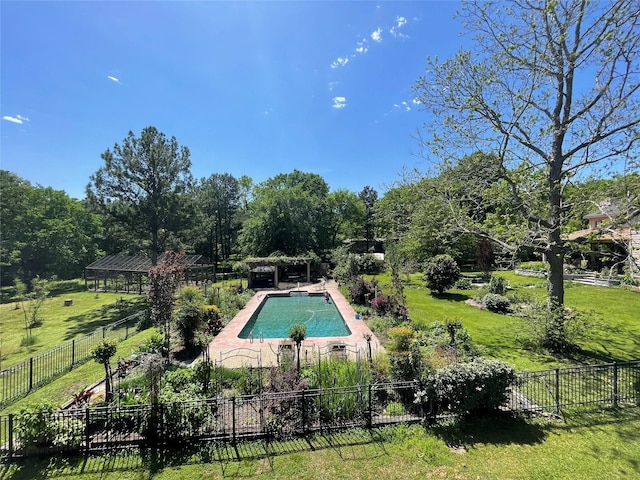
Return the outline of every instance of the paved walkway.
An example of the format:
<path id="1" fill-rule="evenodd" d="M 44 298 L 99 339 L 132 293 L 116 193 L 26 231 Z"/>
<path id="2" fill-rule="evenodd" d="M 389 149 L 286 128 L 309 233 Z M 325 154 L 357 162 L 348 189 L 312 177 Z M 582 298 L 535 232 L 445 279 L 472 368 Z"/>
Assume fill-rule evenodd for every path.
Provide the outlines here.
<path id="1" fill-rule="evenodd" d="M 345 344 L 344 354 L 354 359 L 358 351 L 363 355 L 367 355 L 367 342 L 364 334 L 371 335 L 371 347 L 374 354 L 383 349 L 378 339 L 372 333 L 364 321 L 357 319 L 353 308 L 340 292 L 337 285 L 333 280 L 322 284 L 303 285 L 285 290 L 265 290 L 257 292 L 246 305 L 213 340 L 209 345 L 209 354 L 212 361 L 222 362 L 223 366 L 230 368 L 245 366 L 258 366 L 258 359 L 261 359 L 262 366 L 272 366 L 277 364 L 279 347 L 283 342 L 291 344 L 290 339 L 264 339 L 254 338 L 253 340 L 237 338 L 240 332 L 268 293 L 284 293 L 294 290 L 303 290 L 312 293 L 328 292 L 352 333 L 348 336 L 334 337 L 321 337 L 309 338 L 304 341 L 301 351 L 301 358 L 311 359 L 318 353 L 318 349 L 324 353 L 332 349 L 335 344 Z"/>

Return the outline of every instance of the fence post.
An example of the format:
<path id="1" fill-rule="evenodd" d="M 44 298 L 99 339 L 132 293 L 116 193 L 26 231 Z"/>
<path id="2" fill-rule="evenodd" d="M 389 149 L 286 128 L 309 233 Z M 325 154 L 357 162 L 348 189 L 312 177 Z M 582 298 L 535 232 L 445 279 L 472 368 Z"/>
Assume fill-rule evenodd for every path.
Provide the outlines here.
<path id="1" fill-rule="evenodd" d="M 29 362 L 29 386 L 28 390 L 31 391 L 33 386 L 33 357 L 30 357 Z"/>
<path id="2" fill-rule="evenodd" d="M 370 429 L 372 428 L 372 386 L 370 382 L 368 385 L 368 407 L 367 424 L 367 428 Z"/>
<path id="3" fill-rule="evenodd" d="M 87 406 L 85 409 L 85 450 L 86 454 L 88 454 L 90 450 L 90 408 Z"/>
<path id="4" fill-rule="evenodd" d="M 71 363 L 70 365 L 72 368 L 75 362 L 75 339 L 72 339 L 71 352 Z"/>
<path id="5" fill-rule="evenodd" d="M 305 396 L 305 389 L 301 390 L 302 416 L 301 414 L 302 422 L 302 431 L 303 435 L 306 434 L 306 417 Z"/>
<path id="6" fill-rule="evenodd" d="M 235 443 L 236 431 L 236 398 L 235 396 L 231 398 L 232 404 L 232 442 Z"/>
<path id="7" fill-rule="evenodd" d="M 102 327 L 102 338 L 104 341 L 106 334 L 106 327 Z"/>
<path id="8" fill-rule="evenodd" d="M 619 396 L 618 381 L 618 363 L 614 361 L 613 366 L 613 404 L 614 408 L 618 407 Z"/>
<path id="9" fill-rule="evenodd" d="M 555 401 L 556 407 L 555 414 L 558 415 L 560 414 L 560 379 L 559 368 L 555 368 Z"/>
<path id="10" fill-rule="evenodd" d="M 13 418 L 14 416 L 11 412 L 8 416 L 8 438 L 9 442 L 8 449 L 8 458 L 12 460 L 14 443 L 13 440 Z"/>

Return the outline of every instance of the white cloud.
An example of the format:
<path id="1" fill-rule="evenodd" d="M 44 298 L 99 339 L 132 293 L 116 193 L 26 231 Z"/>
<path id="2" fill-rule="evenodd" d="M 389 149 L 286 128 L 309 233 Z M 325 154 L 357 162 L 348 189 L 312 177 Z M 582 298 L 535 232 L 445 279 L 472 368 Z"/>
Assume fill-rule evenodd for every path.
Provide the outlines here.
<path id="1" fill-rule="evenodd" d="M 421 105 L 422 103 L 419 99 L 414 97 L 411 101 L 413 105 Z"/>
<path id="2" fill-rule="evenodd" d="M 121 84 L 120 80 L 116 77 L 109 75 L 108 74 L 107 78 L 112 81 L 116 83 Z"/>
<path id="3" fill-rule="evenodd" d="M 349 62 L 349 58 L 345 57 L 338 57 L 333 63 L 332 61 L 331 68 L 333 69 L 344 66 Z"/>
<path id="4" fill-rule="evenodd" d="M 391 26 L 390 32 L 394 37 L 399 38 L 407 38 L 409 37 L 405 34 L 401 33 L 400 30 L 407 22 L 406 18 L 401 16 L 397 16 L 399 17 L 396 17 L 396 23 L 392 28 Z"/>
<path id="5" fill-rule="evenodd" d="M 411 108 L 408 103 L 409 102 L 403 101 L 402 102 L 394 104 L 393 103 L 393 107 L 394 111 L 402 111 L 407 112 L 411 111 Z"/>
<path id="6" fill-rule="evenodd" d="M 30 121 L 29 118 L 19 115 L 13 116 L 9 116 L 7 115 L 2 117 L 3 120 L 11 122 L 11 123 L 22 124 L 26 122 Z"/>
<path id="7" fill-rule="evenodd" d="M 382 42 L 382 36 L 381 38 L 382 30 L 383 29 L 379 28 L 378 29 L 373 32 L 372 32 L 370 36 L 372 40 L 378 43 Z"/>
<path id="8" fill-rule="evenodd" d="M 346 97 L 342 96 L 337 96 L 333 98 L 333 105 L 332 105 L 334 109 L 341 109 L 345 107 L 346 107 Z"/>
<path id="9" fill-rule="evenodd" d="M 333 91 L 334 87 L 340 83 L 336 81 L 330 81 L 328 85 L 329 91 Z"/>
<path id="10" fill-rule="evenodd" d="M 358 42 L 355 50 L 357 53 L 362 54 L 366 53 L 368 51 L 367 40 L 365 39 L 361 40 L 363 41 Z"/>

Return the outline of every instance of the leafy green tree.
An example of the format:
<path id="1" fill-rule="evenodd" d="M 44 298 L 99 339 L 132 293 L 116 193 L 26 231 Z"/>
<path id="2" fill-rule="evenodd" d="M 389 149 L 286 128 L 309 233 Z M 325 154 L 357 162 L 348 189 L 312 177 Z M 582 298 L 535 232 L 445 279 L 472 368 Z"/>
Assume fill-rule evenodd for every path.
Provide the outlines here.
<path id="1" fill-rule="evenodd" d="M 373 187 L 366 185 L 358 195 L 364 204 L 366 214 L 364 220 L 364 227 L 366 243 L 366 250 L 369 251 L 369 243 L 374 237 L 374 223 L 376 202 L 378 201 L 378 193 Z"/>
<path id="2" fill-rule="evenodd" d="M 92 358 L 98 363 L 103 365 L 105 369 L 105 399 L 108 403 L 113 400 L 112 379 L 112 373 L 110 364 L 110 360 L 115 354 L 117 350 L 117 344 L 112 340 L 103 340 L 103 342 L 97 345 L 92 352 Z"/>
<path id="3" fill-rule="evenodd" d="M 193 286 L 185 286 L 180 289 L 177 296 L 175 320 L 178 333 L 186 350 L 190 350 L 194 347 L 197 333 L 203 325 L 205 313 L 204 306 L 204 296 L 200 288 Z"/>
<path id="4" fill-rule="evenodd" d="M 427 283 L 427 287 L 433 292 L 442 293 L 453 286 L 460 276 L 460 270 L 454 259 L 450 255 L 444 254 L 432 258 L 427 264 L 425 270 L 425 279 Z"/>
<path id="5" fill-rule="evenodd" d="M 326 201 L 328 193 L 328 186 L 322 177 L 316 174 L 302 172 L 295 170 L 288 174 L 280 174 L 256 186 L 253 193 L 253 200 L 249 205 L 248 216 L 243 225 L 240 240 L 246 254 L 256 256 L 268 256 L 275 252 L 291 256 L 304 254 L 310 251 L 318 252 L 328 247 L 327 226 L 324 221 L 326 217 Z"/>
<path id="6" fill-rule="evenodd" d="M 565 187 L 577 175 L 612 163 L 623 168 L 637 168 L 634 152 L 640 123 L 639 71 L 640 51 L 639 10 L 634 0 L 591 2 L 579 0 L 559 0 L 552 2 L 519 2 L 471 1 L 464 4 L 462 14 L 466 29 L 474 35 L 472 50 L 462 50 L 444 61 L 429 58 L 427 74 L 416 81 L 415 90 L 418 100 L 434 114 L 435 121 L 426 124 L 422 143 L 442 159 L 455 159 L 459 152 L 478 149 L 494 153 L 499 160 L 501 175 L 513 207 L 526 222 L 526 229 L 496 232 L 475 223 L 469 215 L 459 215 L 461 230 L 492 237 L 495 242 L 508 243 L 505 238 L 519 233 L 519 241 L 542 254 L 549 265 L 548 286 L 548 309 L 564 305 L 563 263 L 566 250 L 562 234 L 565 208 Z M 528 190 L 531 178 L 539 180 L 536 191 Z"/>
<path id="7" fill-rule="evenodd" d="M 357 238 L 361 236 L 363 232 L 363 225 L 366 214 L 364 204 L 360 198 L 355 194 L 345 189 L 340 189 L 329 193 L 327 200 L 327 214 L 326 223 L 330 240 L 330 245 L 334 248 L 339 246 L 340 241 L 349 238 Z"/>
<path id="8" fill-rule="evenodd" d="M 61 279 L 76 278 L 80 276 L 85 266 L 95 260 L 99 253 L 97 241 L 101 228 L 98 217 L 88 212 L 82 202 L 68 197 L 65 192 L 55 190 L 49 187 L 34 186 L 11 172 L 0 170 L 0 216 L 2 223 L 2 235 L 0 239 L 0 284 L 11 284 L 14 278 L 18 277 L 27 284 L 35 277 L 47 278 L 55 276 Z"/>
<path id="9" fill-rule="evenodd" d="M 93 175 L 87 189 L 88 200 L 104 214 L 129 227 L 131 232 L 137 232 L 142 228 L 151 237 L 150 250 L 153 265 L 157 264 L 157 258 L 161 243 L 161 233 L 177 232 L 180 221 L 184 221 L 182 214 L 187 205 L 187 193 L 192 183 L 190 154 L 187 147 L 179 145 L 174 136 L 169 139 L 154 127 L 150 126 L 143 129 L 139 138 L 130 132 L 121 144 L 115 144 L 113 150 L 107 149 L 102 155 L 105 164 Z"/>
<path id="10" fill-rule="evenodd" d="M 237 179 L 227 173 L 222 174 L 213 174 L 209 177 L 200 181 L 196 189 L 196 200 L 201 217 L 198 229 L 202 238 L 198 250 L 206 251 L 206 256 L 212 260 L 216 265 L 221 261 L 228 260 L 236 247 L 238 234 L 240 227 L 241 198 L 240 185 Z"/>

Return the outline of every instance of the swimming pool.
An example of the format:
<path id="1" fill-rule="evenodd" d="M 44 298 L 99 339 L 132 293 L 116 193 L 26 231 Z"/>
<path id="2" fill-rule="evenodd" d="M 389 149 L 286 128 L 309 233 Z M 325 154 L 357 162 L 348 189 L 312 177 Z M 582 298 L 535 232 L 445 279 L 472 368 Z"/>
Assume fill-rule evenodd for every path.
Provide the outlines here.
<path id="1" fill-rule="evenodd" d="M 314 337 L 326 337 L 349 336 L 351 332 L 332 300 L 327 302 L 322 294 L 291 292 L 291 294 L 268 294 L 238 335 L 240 339 L 257 338 L 288 338 L 290 328 L 295 324 L 307 325 L 307 338 Z"/>

